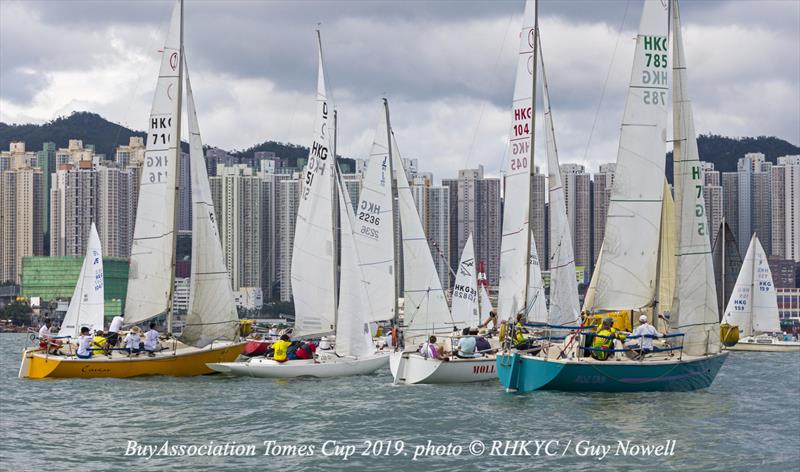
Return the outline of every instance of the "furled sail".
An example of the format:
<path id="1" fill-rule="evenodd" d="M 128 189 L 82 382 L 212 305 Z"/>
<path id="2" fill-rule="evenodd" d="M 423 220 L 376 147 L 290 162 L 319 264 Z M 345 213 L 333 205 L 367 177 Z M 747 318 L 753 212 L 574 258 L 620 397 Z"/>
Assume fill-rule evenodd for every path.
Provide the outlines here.
<path id="1" fill-rule="evenodd" d="M 530 184 L 533 165 L 533 131 L 535 63 L 534 56 L 535 42 L 536 0 L 527 0 L 525 7 L 520 42 L 512 109 L 512 118 L 509 139 L 509 158 L 505 168 L 504 191 L 504 202 L 500 262 L 500 276 L 498 300 L 498 319 L 501 321 L 515 318 L 517 314 L 526 311 L 528 258 L 530 231 L 529 221 L 530 199 Z"/>
<path id="2" fill-rule="evenodd" d="M 171 308 L 174 275 L 175 241 L 176 179 L 180 145 L 180 118 L 182 87 L 182 3 L 177 1 L 173 11 L 169 31 L 163 48 L 161 64 L 148 126 L 144 166 L 142 172 L 131 252 L 129 276 L 125 306 L 125 324 L 135 324 L 165 312 Z"/>
<path id="3" fill-rule="evenodd" d="M 356 226 L 355 235 L 364 275 L 369 282 L 368 290 L 370 307 L 368 315 L 370 321 L 376 321 L 393 319 L 395 314 L 396 298 L 395 280 L 393 186 L 390 172 L 388 127 L 386 113 L 381 113 L 363 180 L 360 198 L 356 213 Z"/>
<path id="4" fill-rule="evenodd" d="M 539 63 L 542 82 L 546 152 L 547 158 L 550 221 L 549 230 L 551 243 L 549 252 L 550 284 L 550 302 L 548 311 L 549 323 L 553 325 L 573 325 L 580 321 L 580 306 L 575 266 L 572 234 L 566 212 L 565 193 L 559 169 L 559 163 L 551 108 L 549 98 L 549 92 L 541 50 L 541 38 L 539 38 Z"/>
<path id="5" fill-rule="evenodd" d="M 228 271 L 226 269 L 203 151 L 202 143 L 194 100 L 189 78 L 188 67 L 185 63 L 190 157 L 190 171 L 192 195 L 192 258 L 190 284 L 190 295 L 185 324 L 181 337 L 181 342 L 198 347 L 202 347 L 221 339 L 232 341 L 236 339 L 238 328 L 238 317 Z"/>
<path id="6" fill-rule="evenodd" d="M 398 203 L 401 225 L 403 256 L 404 292 L 404 319 L 406 339 L 424 334 L 445 334 L 453 332 L 455 328 L 462 329 L 465 325 L 454 323 L 447 305 L 446 299 L 421 222 L 395 141 L 392 135 L 392 166 L 397 183 Z"/>
<path id="7" fill-rule="evenodd" d="M 635 50 L 635 55 L 621 131 L 615 176 L 611 196 L 603 245 L 603 260 L 594 271 L 592 283 L 596 286 L 591 310 L 613 310 L 634 309 L 651 306 L 656 296 L 656 272 L 666 143 L 668 53 L 667 49 L 668 19 L 667 3 L 662 0 L 645 0 Z"/>
<path id="8" fill-rule="evenodd" d="M 745 336 L 768 332 L 780 332 L 779 316 L 777 304 L 777 297 L 766 254 L 757 237 L 754 233 L 749 246 L 743 264 L 736 281 L 731 298 L 725 310 L 723 322 L 738 326 L 741 333 Z"/>
<path id="9" fill-rule="evenodd" d="M 295 335 L 304 336 L 329 333 L 334 330 L 336 308 L 333 186 L 335 170 L 334 157 L 331 152 L 332 147 L 333 127 L 330 120 L 332 107 L 328 105 L 321 44 L 319 44 L 318 64 L 317 105 L 313 133 L 313 141 L 309 151 L 308 161 L 302 175 L 303 186 L 298 209 L 291 266 L 291 282 L 296 314 Z"/>
<path id="10" fill-rule="evenodd" d="M 686 64 L 682 40 L 679 11 L 677 1 L 672 2 L 673 52 L 673 100 L 675 200 L 676 220 L 678 224 L 677 257 L 675 297 L 672 306 L 672 324 L 677 323 L 677 329 L 684 333 L 683 351 L 690 355 L 716 354 L 721 350 L 718 312 L 711 247 L 704 198 L 704 180 L 697 147 L 691 104 L 688 96 Z"/>
<path id="11" fill-rule="evenodd" d="M 341 221 L 341 254 L 340 277 L 340 292 L 337 317 L 335 350 L 338 355 L 359 357 L 372 354 L 375 350 L 369 327 L 367 295 L 366 291 L 367 281 L 362 272 L 353 229 L 354 215 L 348 192 L 339 179 L 337 179 L 340 221 Z"/>
<path id="12" fill-rule="evenodd" d="M 472 235 L 470 234 L 464 247 L 456 274 L 452 295 L 451 308 L 452 319 L 455 323 L 473 327 L 479 325 L 478 306 L 478 298 L 476 272 L 476 268 Z"/>
<path id="13" fill-rule="evenodd" d="M 103 329 L 104 323 L 104 281 L 101 242 L 94 223 L 92 223 L 85 257 L 81 269 L 70 303 L 57 336 L 69 336 L 75 339 L 80 335 L 80 329 L 85 326 L 93 332 L 99 329 Z"/>

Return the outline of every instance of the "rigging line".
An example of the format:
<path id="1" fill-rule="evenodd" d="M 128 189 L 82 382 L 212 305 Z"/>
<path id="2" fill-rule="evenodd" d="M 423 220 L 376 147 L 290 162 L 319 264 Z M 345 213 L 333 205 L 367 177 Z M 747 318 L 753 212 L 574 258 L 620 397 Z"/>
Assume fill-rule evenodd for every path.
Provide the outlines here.
<path id="1" fill-rule="evenodd" d="M 584 165 L 586 165 L 588 161 L 588 153 L 593 135 L 598 119 L 600 111 L 604 98 L 611 72 L 612 72 L 615 58 L 628 13 L 630 4 L 630 0 L 627 0 L 625 9 L 622 21 L 621 21 L 611 60 L 607 72 L 601 91 L 600 96 L 593 120 L 583 157 Z"/>
<path id="2" fill-rule="evenodd" d="M 492 81 L 493 83 L 497 76 L 497 70 L 500 59 L 504 50 L 506 39 L 515 14 L 513 11 L 508 20 L 498 53 L 493 64 L 492 71 L 487 89 L 491 90 Z M 464 164 L 464 169 L 468 166 L 471 160 L 480 127 L 486 106 L 486 100 L 481 105 L 476 125 L 473 134 L 471 142 Z M 505 160 L 505 152 L 504 150 L 503 160 Z"/>

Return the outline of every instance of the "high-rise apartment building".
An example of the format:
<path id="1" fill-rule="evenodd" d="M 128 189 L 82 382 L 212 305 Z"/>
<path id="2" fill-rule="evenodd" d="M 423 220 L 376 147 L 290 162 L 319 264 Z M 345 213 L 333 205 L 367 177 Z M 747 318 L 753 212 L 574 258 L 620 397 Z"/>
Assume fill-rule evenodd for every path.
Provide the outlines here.
<path id="1" fill-rule="evenodd" d="M 704 178 L 704 196 L 708 228 L 711 242 L 715 241 L 723 216 L 723 190 L 721 184 L 721 179 L 720 172 L 715 170 L 713 163 L 707 162 L 701 162 L 701 167 Z"/>
<path id="2" fill-rule="evenodd" d="M 727 224 L 731 229 L 732 233 L 737 239 L 738 245 L 739 232 L 739 176 L 738 172 L 722 172 L 723 202 L 723 215 Z"/>
<path id="3" fill-rule="evenodd" d="M 286 236 L 281 226 L 279 217 L 280 211 L 281 182 L 291 179 L 292 175 L 260 172 L 259 175 L 262 181 L 262 208 L 261 223 L 262 245 L 261 254 L 262 258 L 261 265 L 262 290 L 263 296 L 268 300 L 280 300 L 280 272 L 280 255 L 281 243 Z"/>
<path id="4" fill-rule="evenodd" d="M 84 145 L 82 140 L 74 139 L 69 139 L 67 148 L 60 148 L 55 151 L 55 168 L 57 169 L 66 164 L 71 164 L 78 168 L 81 161 L 89 162 L 91 166 L 96 164 L 101 156 L 95 154 L 95 149 L 94 145 Z"/>
<path id="5" fill-rule="evenodd" d="M 595 266 L 604 238 L 607 218 L 616 167 L 616 163 L 608 163 L 599 165 L 599 172 L 593 175 L 592 194 L 592 232 L 591 241 L 592 251 L 591 258 L 593 267 Z"/>
<path id="6" fill-rule="evenodd" d="M 118 146 L 115 152 L 114 162 L 122 169 L 131 165 L 139 164 L 143 163 L 145 154 L 145 147 L 144 138 L 137 136 L 131 136 L 129 139 L 129 144 L 127 145 Z"/>
<path id="7" fill-rule="evenodd" d="M 93 169 L 91 160 L 76 160 L 77 164 L 68 163 L 60 165 L 58 170 L 52 175 L 52 187 L 50 191 L 50 256 L 85 256 L 90 233 L 91 223 L 97 221 L 97 172 Z"/>
<path id="8" fill-rule="evenodd" d="M 111 165 L 99 165 L 96 170 L 96 192 L 97 196 L 96 207 L 96 223 L 104 255 L 116 257 L 129 257 L 132 243 L 133 235 L 135 209 L 134 190 L 134 170 Z"/>
<path id="9" fill-rule="evenodd" d="M 411 183 L 411 190 L 428 242 L 438 275 L 443 287 L 447 289 L 452 284 L 450 261 L 450 218 L 449 189 L 445 187 L 434 187 L 432 173 L 418 173 Z"/>
<path id="10" fill-rule="evenodd" d="M 280 301 L 292 301 L 291 276 L 291 264 L 296 221 L 302 187 L 302 182 L 296 174 L 290 179 L 282 180 L 279 184 L 279 193 L 277 214 L 278 228 L 280 235 L 279 269 L 280 291 Z"/>
<path id="11" fill-rule="evenodd" d="M 777 165 L 773 167 L 773 175 L 779 174 L 780 183 L 773 182 L 774 187 L 773 196 L 773 205 L 780 210 L 777 215 L 773 210 L 773 252 L 783 258 L 800 263 L 800 155 L 778 157 Z M 776 239 L 776 235 L 783 236 Z"/>
<path id="12" fill-rule="evenodd" d="M 45 252 L 49 252 L 49 221 L 50 215 L 49 211 L 50 203 L 49 193 L 51 185 L 51 175 L 55 170 L 55 157 L 56 145 L 52 142 L 44 142 L 41 151 L 36 152 L 36 166 L 42 170 L 43 183 L 42 184 L 42 200 L 43 204 L 42 221 L 45 247 Z"/>
<path id="13" fill-rule="evenodd" d="M 737 167 L 738 177 L 738 241 L 740 252 L 744 255 L 753 233 L 757 233 L 766 253 L 771 254 L 772 243 L 771 236 L 772 226 L 771 222 L 772 214 L 771 168 L 773 163 L 766 162 L 764 154 L 758 153 L 748 153 L 738 161 Z"/>
<path id="14" fill-rule="evenodd" d="M 31 166 L 33 158 L 24 151 L 24 144 L 14 147 L 16 143 L 12 143 L 10 152 L 5 155 L 3 167 L 8 167 L 0 173 L 0 281 L 20 282 L 21 269 L 23 257 L 43 254 L 43 179 L 41 169 Z"/>
<path id="15" fill-rule="evenodd" d="M 177 228 L 179 232 L 190 232 L 192 228 L 192 205 L 191 184 L 190 161 L 189 154 L 181 152 L 178 183 L 179 187 L 177 206 Z"/>
<path id="16" fill-rule="evenodd" d="M 534 240 L 536 246 L 538 259 L 540 262 L 542 271 L 549 269 L 549 262 L 547 240 L 547 230 L 548 226 L 545 214 L 546 205 L 545 196 L 547 193 L 547 184 L 545 175 L 542 174 L 536 165 L 534 173 L 531 177 L 529 225 L 533 234 Z"/>
<path id="17" fill-rule="evenodd" d="M 591 182 L 590 175 L 585 172 L 584 166 L 570 163 L 561 165 L 560 170 L 565 192 L 565 199 L 567 214 L 573 239 L 575 262 L 576 266 L 588 267 L 591 263 L 590 258 L 590 192 Z"/>

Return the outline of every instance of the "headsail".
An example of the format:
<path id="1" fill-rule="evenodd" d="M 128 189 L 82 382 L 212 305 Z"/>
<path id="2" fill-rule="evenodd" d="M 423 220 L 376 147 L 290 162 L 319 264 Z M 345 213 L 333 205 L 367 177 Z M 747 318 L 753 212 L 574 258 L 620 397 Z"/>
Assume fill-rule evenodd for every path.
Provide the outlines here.
<path id="1" fill-rule="evenodd" d="M 189 345 L 203 347 L 216 340 L 235 340 L 238 332 L 238 316 L 231 285 L 230 277 L 225 264 L 204 157 L 203 148 L 192 90 L 189 78 L 188 67 L 185 63 L 188 118 L 188 129 L 190 137 L 190 169 L 192 196 L 192 258 L 190 284 L 190 294 L 185 326 L 180 340 Z"/>
<path id="2" fill-rule="evenodd" d="M 94 223 L 92 223 L 86 253 L 68 309 L 58 333 L 59 336 L 69 336 L 75 339 L 80 335 L 80 329 L 85 326 L 93 331 L 104 328 L 104 280 L 101 242 Z"/>
<path id="3" fill-rule="evenodd" d="M 546 303 L 545 292 L 540 263 L 535 243 L 535 238 L 531 234 L 530 241 L 530 245 L 528 271 L 527 309 L 526 318 L 528 321 L 540 323 L 549 323 Z"/>
<path id="4" fill-rule="evenodd" d="M 723 217 L 717 237 L 712 246 L 712 250 L 714 262 L 715 277 L 717 297 L 721 320 L 727 303 L 731 298 L 736 280 L 742 266 L 742 260 L 736 240 L 730 227 Z"/>
<path id="5" fill-rule="evenodd" d="M 478 298 L 476 272 L 476 268 L 472 235 L 470 234 L 464 247 L 456 274 L 452 295 L 451 310 L 453 321 L 468 326 L 475 327 L 479 324 L 478 311 Z"/>
<path id="6" fill-rule="evenodd" d="M 385 113 L 381 113 L 381 118 L 377 125 L 368 163 L 364 176 L 357 213 L 355 237 L 357 242 L 363 271 L 366 278 L 369 282 L 369 295 L 370 309 L 368 315 L 370 321 L 390 320 L 395 317 L 396 294 L 395 283 L 393 185 L 390 173 L 388 125 Z"/>
<path id="7" fill-rule="evenodd" d="M 125 307 L 125 324 L 134 324 L 156 316 L 170 309 L 173 289 L 176 227 L 176 179 L 178 167 L 180 140 L 180 119 L 182 88 L 182 3 L 178 0 L 173 10 L 169 31 L 163 48 L 161 64 L 149 121 L 144 166 L 142 171 L 130 261 L 130 268 Z"/>
<path id="8" fill-rule="evenodd" d="M 656 271 L 666 143 L 668 53 L 667 49 L 668 19 L 667 3 L 662 0 L 645 0 L 635 50 L 635 55 L 621 131 L 616 170 L 608 212 L 602 261 L 594 271 L 592 282 L 595 287 L 594 300 L 589 310 L 613 310 L 634 309 L 653 305 L 656 289 Z"/>
<path id="9" fill-rule="evenodd" d="M 690 355 L 714 354 L 721 350 L 719 323 L 713 266 L 704 197 L 704 181 L 698 153 L 691 104 L 688 97 L 686 65 L 682 39 L 678 2 L 672 1 L 673 53 L 673 98 L 675 201 L 676 219 L 678 227 L 676 284 L 671 323 L 684 333 L 683 350 Z"/>
<path id="10" fill-rule="evenodd" d="M 670 187 L 665 178 L 663 188 L 663 202 L 662 206 L 659 251 L 658 270 L 657 278 L 658 282 L 656 314 L 671 313 L 676 285 L 676 249 L 675 206 Z M 658 328 L 662 327 L 653 320 L 653 324 Z"/>
<path id="11" fill-rule="evenodd" d="M 741 333 L 745 336 L 749 336 L 763 332 L 780 332 L 777 297 L 766 255 L 755 233 L 749 245 L 743 264 L 736 281 L 733 292 L 723 317 L 723 322 L 738 326 Z"/>
<path id="12" fill-rule="evenodd" d="M 549 93 L 541 47 L 541 39 L 539 36 L 539 60 L 542 82 L 546 152 L 547 158 L 550 223 L 549 227 L 550 245 L 549 263 L 550 273 L 550 298 L 548 322 L 553 325 L 570 325 L 580 321 L 580 306 L 575 266 L 572 234 L 566 212 L 565 193 L 561 177 L 551 108 L 549 98 Z"/>
<path id="13" fill-rule="evenodd" d="M 337 179 L 339 208 L 339 212 L 341 224 L 341 248 L 340 293 L 337 318 L 335 351 L 338 355 L 359 357 L 370 354 L 376 350 L 372 340 L 367 316 L 368 310 L 366 288 L 367 282 L 363 274 L 361 267 L 353 230 L 354 216 L 348 192 L 342 184 L 341 179 Z"/>
<path id="14" fill-rule="evenodd" d="M 535 42 L 536 0 L 528 0 L 526 3 L 521 32 L 512 110 L 512 118 L 509 139 L 509 158 L 505 168 L 504 191 L 504 202 L 500 262 L 500 276 L 498 300 L 498 317 L 500 321 L 513 319 L 527 308 L 527 276 L 529 260 L 528 253 L 529 249 L 530 229 L 529 222 L 531 177 L 533 165 L 534 90 L 536 63 L 534 59 Z"/>
<path id="15" fill-rule="evenodd" d="M 291 266 L 291 281 L 296 313 L 295 335 L 307 335 L 331 333 L 334 329 L 336 306 L 333 200 L 333 186 L 335 170 L 334 157 L 330 155 L 333 135 L 326 89 L 321 44 L 319 44 L 318 63 L 317 105 L 313 133 L 313 142 L 310 147 L 308 161 L 303 173 L 303 187 L 298 209 Z"/>

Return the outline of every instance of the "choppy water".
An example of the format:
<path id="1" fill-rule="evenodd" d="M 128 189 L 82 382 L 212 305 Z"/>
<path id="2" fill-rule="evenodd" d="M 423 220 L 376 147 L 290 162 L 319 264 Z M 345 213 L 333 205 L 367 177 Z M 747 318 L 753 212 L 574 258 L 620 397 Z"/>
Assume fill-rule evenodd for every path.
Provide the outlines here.
<path id="1" fill-rule="evenodd" d="M 798 470 L 800 463 L 800 354 L 732 353 L 710 389 L 693 393 L 583 394 L 541 392 L 524 395 L 506 394 L 497 383 L 443 386 L 392 386 L 388 369 L 373 375 L 320 381 L 305 379 L 288 381 L 210 376 L 182 379 L 163 377 L 130 379 L 58 380 L 30 381 L 16 378 L 24 336 L 0 333 L 0 467 L 4 470 L 48 470 L 54 467 L 70 470 L 320 470 L 478 470 L 568 468 L 572 470 L 637 469 L 657 470 Z M 234 443 L 255 446 L 256 457 L 125 457 L 129 440 L 160 447 L 166 442 L 183 446 Z M 618 441 L 660 445 L 671 439 L 677 440 L 672 457 L 635 457 L 616 455 Z M 489 456 L 493 440 L 551 440 L 549 453 L 542 446 L 537 457 L 535 443 L 527 447 L 530 456 Z M 263 442 L 273 440 L 282 445 L 308 445 L 314 447 L 314 456 L 264 456 Z M 362 456 L 365 441 L 404 441 L 404 446 L 398 455 Z M 415 448 L 429 443 L 463 447 L 460 455 L 419 457 L 413 462 Z M 356 454 L 347 460 L 322 454 L 322 444 L 329 440 L 356 447 Z M 604 460 L 579 455 L 578 441 L 612 446 Z M 487 445 L 483 455 L 473 456 L 468 445 L 477 440 Z M 391 454 L 398 451 L 399 443 L 391 444 Z"/>

